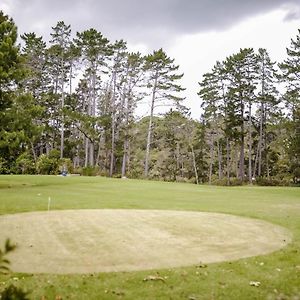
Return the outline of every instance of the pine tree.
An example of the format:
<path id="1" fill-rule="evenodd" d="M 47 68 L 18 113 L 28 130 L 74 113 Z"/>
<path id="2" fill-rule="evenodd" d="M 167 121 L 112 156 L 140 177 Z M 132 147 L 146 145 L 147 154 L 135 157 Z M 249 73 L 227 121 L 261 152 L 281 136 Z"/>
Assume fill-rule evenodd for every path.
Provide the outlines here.
<path id="1" fill-rule="evenodd" d="M 15 84 L 21 76 L 19 68 L 20 64 L 19 48 L 16 44 L 17 38 L 17 28 L 13 20 L 9 16 L 5 15 L 3 11 L 0 11 L 0 112 L 2 112 L 12 104 L 12 96 L 11 92 L 14 90 Z"/>
<path id="2" fill-rule="evenodd" d="M 289 115 L 291 119 L 291 130 L 288 137 L 289 145 L 288 151 L 291 163 L 290 164 L 290 169 L 293 175 L 295 183 L 299 181 L 300 173 L 300 166 L 299 162 L 300 152 L 299 142 L 300 138 L 300 124 L 299 119 L 300 103 L 299 98 L 300 100 L 300 29 L 298 29 L 298 33 L 295 39 L 291 39 L 290 48 L 287 48 L 287 56 L 283 63 L 279 64 L 282 73 L 280 77 L 286 84 L 286 90 L 283 98 L 289 111 Z"/>
<path id="3" fill-rule="evenodd" d="M 61 122 L 60 135 L 60 158 L 63 158 L 64 152 L 64 141 L 65 127 L 64 112 L 63 114 L 65 103 L 65 85 L 68 71 L 68 67 L 67 60 L 71 42 L 71 25 L 66 25 L 63 21 L 59 21 L 54 28 L 52 27 L 53 32 L 51 34 L 52 38 L 50 42 L 53 46 L 52 46 L 57 56 L 57 60 L 54 66 L 58 71 L 57 76 L 57 83 L 59 87 L 59 90 L 61 94 L 61 117 L 60 124 Z"/>
<path id="4" fill-rule="evenodd" d="M 150 111 L 148 131 L 147 136 L 146 151 L 144 173 L 145 177 L 148 177 L 149 169 L 150 155 L 151 141 L 152 137 L 153 123 L 154 109 L 158 104 L 163 105 L 171 104 L 180 106 L 180 102 L 184 99 L 181 97 L 175 95 L 184 90 L 179 84 L 176 84 L 176 81 L 180 80 L 183 76 L 183 74 L 177 74 L 179 66 L 174 65 L 174 59 L 169 58 L 165 52 L 161 48 L 146 57 L 145 69 L 149 76 L 147 86 L 151 91 L 151 98 Z"/>
<path id="5" fill-rule="evenodd" d="M 88 93 L 86 101 L 87 105 L 86 110 L 87 115 L 93 118 L 97 117 L 96 116 L 97 102 L 99 87 L 99 83 L 102 75 L 107 72 L 107 65 L 109 56 L 111 56 L 112 52 L 111 47 L 108 40 L 102 34 L 93 28 L 80 33 L 77 33 L 77 37 L 74 41 L 76 46 L 80 49 L 81 57 L 81 61 L 84 66 L 85 71 L 84 76 L 88 89 Z M 89 138 L 85 137 L 85 164 L 86 168 L 89 165 L 93 167 L 95 163 L 95 139 L 90 140 Z"/>
<path id="6" fill-rule="evenodd" d="M 254 52 L 252 48 L 240 49 L 240 52 L 231 56 L 226 59 L 226 71 L 228 76 L 229 84 L 227 93 L 227 97 L 229 101 L 228 106 L 232 111 L 228 113 L 231 118 L 232 128 L 238 127 L 239 131 L 237 136 L 240 146 L 239 169 L 238 176 L 240 180 L 244 180 L 245 174 L 245 153 L 246 121 L 248 118 L 248 135 L 249 139 L 248 158 L 248 177 L 250 184 L 252 181 L 252 135 L 251 131 L 252 125 L 252 107 L 255 96 L 254 92 L 256 88 L 257 60 Z M 248 115 L 246 119 L 246 110 L 248 107 Z"/>
<path id="7" fill-rule="evenodd" d="M 257 173 L 258 177 L 263 175 L 262 169 L 264 163 L 266 171 L 268 175 L 268 158 L 267 131 L 267 123 L 270 118 L 275 114 L 278 109 L 278 102 L 277 98 L 278 92 L 275 86 L 276 80 L 276 71 L 274 67 L 275 63 L 276 62 L 272 62 L 266 49 L 261 49 L 261 47 L 258 51 L 258 86 L 259 92 L 258 90 L 257 101 L 259 104 L 259 135 L 257 148 L 254 167 L 253 172 L 253 177 L 255 178 Z M 263 159 L 263 153 L 265 153 L 265 157 Z"/>

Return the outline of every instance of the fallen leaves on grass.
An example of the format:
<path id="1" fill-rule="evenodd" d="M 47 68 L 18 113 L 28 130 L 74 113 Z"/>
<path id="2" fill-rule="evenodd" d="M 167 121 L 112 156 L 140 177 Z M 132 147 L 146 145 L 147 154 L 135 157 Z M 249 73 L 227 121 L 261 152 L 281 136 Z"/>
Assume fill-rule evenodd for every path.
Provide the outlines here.
<path id="1" fill-rule="evenodd" d="M 158 275 L 149 275 L 142 280 L 144 281 L 161 281 L 165 283 L 165 279 L 162 277 Z"/>
<path id="2" fill-rule="evenodd" d="M 207 265 L 202 263 L 198 263 L 200 264 L 196 265 L 196 268 L 207 268 Z"/>
<path id="3" fill-rule="evenodd" d="M 259 287 L 261 284 L 261 282 L 257 281 L 251 281 L 249 282 L 250 286 Z"/>
<path id="4" fill-rule="evenodd" d="M 103 292 L 106 294 L 110 293 L 118 296 L 124 296 L 125 294 L 125 292 L 118 290 L 111 290 L 107 289 Z"/>

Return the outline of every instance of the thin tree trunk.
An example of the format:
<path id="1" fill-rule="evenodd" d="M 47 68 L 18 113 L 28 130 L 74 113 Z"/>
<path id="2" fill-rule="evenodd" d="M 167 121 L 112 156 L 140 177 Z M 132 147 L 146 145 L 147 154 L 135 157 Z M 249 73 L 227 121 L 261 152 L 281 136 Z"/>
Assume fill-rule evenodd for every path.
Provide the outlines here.
<path id="1" fill-rule="evenodd" d="M 211 137 L 210 150 L 210 157 L 209 172 L 209 184 L 211 184 L 212 180 L 212 174 L 213 160 L 214 144 L 214 135 L 215 134 L 211 133 Z"/>
<path id="2" fill-rule="evenodd" d="M 97 69 L 93 66 L 92 82 L 91 92 L 91 96 L 92 98 L 90 102 L 91 102 L 90 113 L 91 116 L 94 117 L 96 116 L 96 73 L 95 69 Z M 91 138 L 89 145 L 89 165 L 92 167 L 94 167 L 95 149 L 95 142 L 94 138 Z"/>
<path id="3" fill-rule="evenodd" d="M 85 139 L 85 161 L 84 165 L 86 168 L 89 164 L 89 140 L 86 136 Z"/>
<path id="4" fill-rule="evenodd" d="M 252 176 L 255 180 L 256 177 L 258 165 L 259 153 L 259 145 L 257 145 L 257 147 L 255 157 L 254 166 L 252 174 Z"/>
<path id="5" fill-rule="evenodd" d="M 148 177 L 149 169 L 150 150 L 151 145 L 152 129 L 153 116 L 154 112 L 154 107 L 156 95 L 157 81 L 158 79 L 156 75 L 152 93 L 152 97 L 149 122 L 148 128 L 147 141 L 146 149 L 145 164 L 144 174 L 146 178 Z"/>
<path id="6" fill-rule="evenodd" d="M 221 180 L 223 176 L 222 167 L 222 151 L 221 147 L 220 142 L 221 141 L 217 140 L 217 144 L 218 158 L 218 176 L 219 180 Z"/>
<path id="7" fill-rule="evenodd" d="M 37 156 L 35 151 L 34 146 L 31 140 L 30 142 L 31 148 L 34 160 L 35 165 L 37 161 Z"/>
<path id="8" fill-rule="evenodd" d="M 234 159 L 235 163 L 236 177 L 237 178 L 239 178 L 239 157 L 238 146 L 236 145 L 234 154 L 235 158 Z"/>
<path id="9" fill-rule="evenodd" d="M 240 105 L 241 111 L 240 119 L 241 117 L 241 139 L 240 150 L 239 169 L 239 179 L 244 180 L 245 170 L 244 164 L 245 156 L 245 140 L 244 131 L 245 133 L 244 124 L 244 105 L 242 101 L 243 100 L 239 100 L 241 101 Z"/>
<path id="10" fill-rule="evenodd" d="M 229 139 L 230 138 L 226 137 L 226 156 L 227 172 L 227 186 L 231 185 L 230 184 L 230 148 Z"/>
<path id="11" fill-rule="evenodd" d="M 63 61 L 61 66 L 63 71 L 62 72 L 62 79 L 61 86 L 62 90 L 61 105 L 61 118 L 62 116 L 61 125 L 61 133 L 60 150 L 60 158 L 63 158 L 64 152 L 64 134 L 65 130 L 64 117 L 64 111 L 63 113 L 65 99 L 64 90 L 64 70 Z"/>
<path id="12" fill-rule="evenodd" d="M 248 175 L 249 183 L 252 184 L 252 106 L 250 101 L 249 106 L 249 120 L 248 124 L 249 128 L 249 145 L 248 152 L 249 150 L 248 157 Z"/>
<path id="13" fill-rule="evenodd" d="M 95 165 L 98 166 L 99 166 L 101 153 L 101 149 L 102 137 L 102 130 L 99 137 L 98 151 L 97 149 L 97 152 L 96 161 Z"/>
<path id="14" fill-rule="evenodd" d="M 261 103 L 261 106 L 260 111 L 261 109 L 260 116 L 260 122 L 259 135 L 258 152 L 258 176 L 261 176 L 262 170 L 262 148 L 263 136 L 263 132 L 264 114 L 264 105 L 265 104 Z"/>
<path id="15" fill-rule="evenodd" d="M 193 163 L 194 170 L 196 182 L 197 186 L 199 184 L 199 180 L 198 175 L 196 163 L 195 154 L 194 150 L 193 145 L 190 145 L 192 153 Z"/>
<path id="16" fill-rule="evenodd" d="M 115 145 L 115 125 L 114 116 L 112 116 L 113 121 L 112 122 L 111 135 L 112 133 L 111 141 L 111 145 L 110 162 L 110 167 L 109 176 L 112 177 L 114 168 L 114 161 Z"/>
<path id="17" fill-rule="evenodd" d="M 112 118 L 111 133 L 111 148 L 110 163 L 110 167 L 109 176 L 112 177 L 114 168 L 115 152 L 115 141 L 116 135 L 115 109 L 115 100 L 116 82 L 116 74 L 114 71 L 113 76 L 113 88 L 111 100 L 111 114 Z"/>
<path id="18" fill-rule="evenodd" d="M 127 154 L 128 148 L 128 137 L 126 136 L 124 141 L 123 148 L 123 152 L 122 169 L 122 178 L 125 177 L 126 177 L 126 166 L 128 159 L 128 152 Z"/>

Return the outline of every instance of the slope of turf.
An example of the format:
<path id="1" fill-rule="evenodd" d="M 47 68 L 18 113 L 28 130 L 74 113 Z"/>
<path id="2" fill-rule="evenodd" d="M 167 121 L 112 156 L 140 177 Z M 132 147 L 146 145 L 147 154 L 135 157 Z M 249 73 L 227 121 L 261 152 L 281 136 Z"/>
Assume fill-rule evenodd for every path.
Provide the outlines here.
<path id="1" fill-rule="evenodd" d="M 47 210 L 49 196 L 51 200 L 51 209 L 59 210 L 72 209 L 115 208 L 138 209 L 152 209 L 218 212 L 265 220 L 289 229 L 293 235 L 293 241 L 285 248 L 272 254 L 230 262 L 173 269 L 124 273 L 104 273 L 85 275 L 47 275 L 13 274 L 0 276 L 0 290 L 11 283 L 24 287 L 31 292 L 32 299 L 40 299 L 44 296 L 48 299 L 54 299 L 58 294 L 64 299 L 218 299 L 292 299 L 300 296 L 300 192 L 299 188 L 257 187 L 237 187 L 231 188 L 132 180 L 108 179 L 104 178 L 40 176 L 0 176 L 0 214 Z M 249 285 L 251 281 L 260 282 L 258 287 Z M 158 280 L 142 280 L 148 278 L 161 278 Z M 0 235 L 7 234 L 0 229 Z"/>

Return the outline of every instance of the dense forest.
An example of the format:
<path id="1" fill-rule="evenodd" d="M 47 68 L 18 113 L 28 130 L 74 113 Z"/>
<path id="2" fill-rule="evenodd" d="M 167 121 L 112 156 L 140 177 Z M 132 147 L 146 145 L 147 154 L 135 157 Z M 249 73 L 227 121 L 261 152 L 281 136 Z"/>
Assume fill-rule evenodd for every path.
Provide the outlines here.
<path id="1" fill-rule="evenodd" d="M 245 48 L 221 61 L 217 61 L 210 71 L 199 78 L 199 103 L 203 112 L 197 121 L 191 118 L 182 98 L 184 89 L 180 83 L 183 74 L 179 73 L 179 67 L 162 48 L 145 56 L 130 52 L 124 39 L 111 42 L 94 28 L 72 35 L 71 26 L 59 21 L 52 29 L 50 41 L 46 41 L 32 32 L 18 36 L 17 28 L 13 20 L 3 12 L 0 12 L 0 174 L 58 174 L 64 171 L 77 174 L 150 179 L 229 185 L 248 183 L 282 185 L 300 183 L 300 32 L 287 48 L 286 59 L 279 63 L 273 62 L 266 49 Z M 145 117 L 137 118 L 136 110 L 147 106 Z M 161 107 L 168 112 L 162 113 Z"/>

